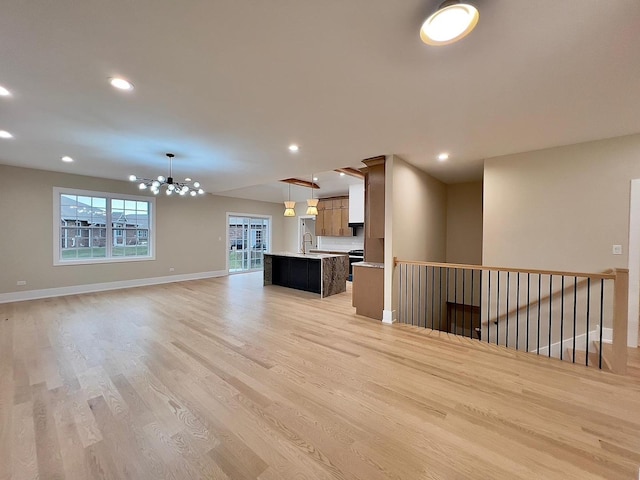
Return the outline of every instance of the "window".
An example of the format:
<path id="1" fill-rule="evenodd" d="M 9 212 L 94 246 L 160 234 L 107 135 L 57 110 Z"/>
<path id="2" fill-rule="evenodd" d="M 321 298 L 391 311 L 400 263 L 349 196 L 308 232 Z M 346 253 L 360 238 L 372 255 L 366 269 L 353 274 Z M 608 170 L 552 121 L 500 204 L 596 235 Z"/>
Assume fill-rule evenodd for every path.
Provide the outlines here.
<path id="1" fill-rule="evenodd" d="M 153 232 L 155 199 L 151 198 L 88 191 L 54 188 L 54 265 L 113 262 L 154 259 L 153 245 L 154 237 Z"/>

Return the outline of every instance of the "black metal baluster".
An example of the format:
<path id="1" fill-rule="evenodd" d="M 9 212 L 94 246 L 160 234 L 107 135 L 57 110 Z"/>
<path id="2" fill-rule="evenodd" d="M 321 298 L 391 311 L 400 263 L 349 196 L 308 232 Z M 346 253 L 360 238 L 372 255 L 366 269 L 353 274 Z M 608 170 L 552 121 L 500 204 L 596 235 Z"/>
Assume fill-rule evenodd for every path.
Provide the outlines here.
<path id="1" fill-rule="evenodd" d="M 548 344 L 548 357 L 551 357 L 552 334 L 552 287 L 553 275 L 549 275 L 549 311 Z"/>
<path id="2" fill-rule="evenodd" d="M 418 326 L 420 326 L 420 323 L 422 319 L 422 315 L 420 311 L 420 297 L 422 297 L 422 287 L 421 283 L 422 275 L 422 265 L 418 265 Z M 427 323 L 426 319 L 425 318 L 425 327 Z M 415 291 L 415 286 L 414 289 Z"/>
<path id="3" fill-rule="evenodd" d="M 413 318 L 415 312 L 413 310 L 413 291 L 414 287 L 413 284 L 414 280 L 413 271 L 413 267 L 416 266 L 412 264 L 411 267 L 411 304 L 410 302 L 411 308 L 411 325 L 414 325 Z M 406 286 L 409 286 L 408 282 Z"/>
<path id="4" fill-rule="evenodd" d="M 520 286 L 520 272 L 517 272 L 517 277 L 516 300 L 516 350 L 520 349 L 519 348 L 519 308 Z"/>
<path id="5" fill-rule="evenodd" d="M 458 307 L 457 309 L 458 304 L 457 299 L 457 274 L 458 270 L 456 267 L 454 270 L 454 320 L 455 328 L 453 334 L 457 334 L 458 325 L 457 318 L 457 313 Z"/>
<path id="6" fill-rule="evenodd" d="M 530 273 L 527 273 L 527 298 L 526 321 L 526 351 L 529 352 L 529 347 L 530 325 Z"/>
<path id="7" fill-rule="evenodd" d="M 442 310 L 443 297 L 442 296 L 442 267 L 438 267 L 439 269 L 439 316 L 438 320 L 439 320 L 438 328 L 439 332 L 441 330 Z"/>
<path id="8" fill-rule="evenodd" d="M 540 343 L 540 328 L 541 306 L 541 274 L 538 274 L 539 278 L 538 287 L 538 300 L 537 323 L 537 355 L 539 355 Z"/>
<path id="9" fill-rule="evenodd" d="M 431 329 L 434 330 L 435 328 L 434 316 L 435 300 L 435 267 L 432 267 L 432 283 L 431 281 L 432 287 L 432 291 L 431 312 Z"/>
<path id="10" fill-rule="evenodd" d="M 398 287 L 398 292 L 399 292 L 398 296 L 400 297 L 398 300 L 398 318 L 402 318 L 402 323 L 407 323 L 402 315 L 404 313 L 402 310 L 402 264 L 400 264 L 400 269 L 398 270 L 399 276 L 398 274 L 398 279 L 400 284 Z"/>
<path id="11" fill-rule="evenodd" d="M 448 303 L 449 295 L 449 284 L 450 272 L 450 268 L 447 268 L 446 273 L 446 306 L 447 310 L 446 313 L 447 317 L 446 328 L 449 329 L 449 324 L 450 320 L 449 315 L 449 308 L 448 306 L 449 302 Z M 442 331 L 441 327 L 439 331 Z"/>
<path id="12" fill-rule="evenodd" d="M 470 305 L 471 317 L 470 334 L 470 338 L 473 338 L 474 329 L 473 322 L 473 317 L 474 295 L 474 282 L 475 270 L 471 270 L 471 292 Z"/>
<path id="13" fill-rule="evenodd" d="M 508 349 L 509 322 L 509 307 L 510 285 L 510 273 L 511 272 L 507 271 L 507 278 L 506 299 L 506 334 L 505 345 Z"/>
<path id="14" fill-rule="evenodd" d="M 487 343 L 490 343 L 490 312 L 491 290 L 491 270 L 488 270 L 488 291 L 487 312 L 488 312 L 487 317 Z"/>
<path id="15" fill-rule="evenodd" d="M 561 314 L 560 341 L 561 345 L 560 350 L 560 359 L 563 360 L 563 352 L 564 348 L 563 344 L 564 340 L 564 301 L 565 279 L 564 274 L 561 278 Z"/>
<path id="16" fill-rule="evenodd" d="M 590 312 L 591 278 L 587 278 L 587 303 L 586 326 L 586 343 L 585 358 L 586 356 L 585 365 L 587 366 L 590 364 L 588 363 L 589 357 L 589 330 Z"/>
<path id="17" fill-rule="evenodd" d="M 572 348 L 573 352 L 572 357 L 572 363 L 575 363 L 576 349 L 576 334 L 577 312 L 577 277 L 574 276 L 574 289 L 573 312 L 573 343 Z"/>
<path id="18" fill-rule="evenodd" d="M 466 271 L 463 267 L 462 272 L 462 321 L 463 323 L 462 336 L 464 336 L 464 331 L 466 326 L 465 301 L 466 303 L 465 296 L 465 279 Z"/>
<path id="19" fill-rule="evenodd" d="M 599 344 L 599 360 L 598 358 L 599 365 L 599 369 L 602 369 L 602 356 L 603 334 L 603 312 L 604 290 L 604 279 L 601 279 L 600 294 L 600 321 Z"/>
<path id="20" fill-rule="evenodd" d="M 497 274 L 497 298 L 496 319 L 496 345 L 499 345 L 499 322 L 500 300 L 500 272 L 498 269 Z"/>

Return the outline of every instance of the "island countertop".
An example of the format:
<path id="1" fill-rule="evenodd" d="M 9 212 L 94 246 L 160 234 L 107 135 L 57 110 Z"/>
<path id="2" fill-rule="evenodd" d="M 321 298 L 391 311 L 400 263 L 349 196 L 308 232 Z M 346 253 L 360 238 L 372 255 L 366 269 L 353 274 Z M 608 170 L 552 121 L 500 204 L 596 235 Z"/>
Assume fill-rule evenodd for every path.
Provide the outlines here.
<path id="1" fill-rule="evenodd" d="M 302 254 L 304 253 L 288 252 L 274 252 L 272 253 L 265 253 L 265 255 L 282 256 L 288 257 L 303 258 L 315 259 L 330 258 L 344 256 L 345 254 L 318 253 L 308 253 Z"/>

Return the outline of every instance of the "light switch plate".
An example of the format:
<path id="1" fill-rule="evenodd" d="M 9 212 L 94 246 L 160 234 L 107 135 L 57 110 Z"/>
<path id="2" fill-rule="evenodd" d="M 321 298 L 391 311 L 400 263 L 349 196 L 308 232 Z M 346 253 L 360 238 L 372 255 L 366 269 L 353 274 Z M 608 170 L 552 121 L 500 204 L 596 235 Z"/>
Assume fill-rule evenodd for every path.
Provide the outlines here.
<path id="1" fill-rule="evenodd" d="M 613 245 L 612 247 L 612 251 L 613 255 L 622 255 L 622 245 Z"/>

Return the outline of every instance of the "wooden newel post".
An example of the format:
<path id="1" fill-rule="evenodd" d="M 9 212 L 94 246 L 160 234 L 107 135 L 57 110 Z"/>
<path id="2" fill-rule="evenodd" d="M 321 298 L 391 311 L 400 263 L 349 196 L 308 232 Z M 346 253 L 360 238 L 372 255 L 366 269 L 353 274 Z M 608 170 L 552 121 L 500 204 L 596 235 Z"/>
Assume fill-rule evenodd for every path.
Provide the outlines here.
<path id="1" fill-rule="evenodd" d="M 626 372 L 627 360 L 627 340 L 628 318 L 628 303 L 629 273 L 628 269 L 615 269 L 615 275 L 613 321 L 613 348 L 612 369 L 614 373 L 623 374 Z"/>

